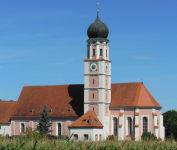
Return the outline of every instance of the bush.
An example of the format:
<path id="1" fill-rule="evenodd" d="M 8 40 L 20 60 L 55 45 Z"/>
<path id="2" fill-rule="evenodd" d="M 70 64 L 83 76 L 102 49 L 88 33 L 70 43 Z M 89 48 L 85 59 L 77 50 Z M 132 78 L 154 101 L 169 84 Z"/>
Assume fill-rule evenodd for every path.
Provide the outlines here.
<path id="1" fill-rule="evenodd" d="M 109 135 L 111 136 L 108 136 L 106 140 L 114 140 L 114 136 L 113 135 Z"/>
<path id="2" fill-rule="evenodd" d="M 24 133 L 26 136 L 26 138 L 32 140 L 32 139 L 35 140 L 33 139 L 37 140 L 42 139 L 46 136 L 44 134 L 38 133 L 36 128 L 34 129 L 30 128 L 32 127 L 27 127 L 25 132 Z"/>
<path id="3" fill-rule="evenodd" d="M 154 140 L 152 141 L 157 140 L 157 138 L 153 133 L 149 132 L 143 132 L 142 136 L 141 137 L 142 140 L 145 141 L 149 141 Z"/>

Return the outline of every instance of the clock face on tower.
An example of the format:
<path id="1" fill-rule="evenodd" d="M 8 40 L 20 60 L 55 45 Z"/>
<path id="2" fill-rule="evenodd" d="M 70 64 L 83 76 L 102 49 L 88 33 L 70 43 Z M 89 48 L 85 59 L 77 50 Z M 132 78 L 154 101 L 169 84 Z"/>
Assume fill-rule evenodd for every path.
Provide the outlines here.
<path id="1" fill-rule="evenodd" d="M 97 63 L 90 63 L 90 71 L 97 71 Z"/>
<path id="2" fill-rule="evenodd" d="M 108 72 L 109 71 L 108 68 L 108 64 L 105 64 L 105 71 Z"/>

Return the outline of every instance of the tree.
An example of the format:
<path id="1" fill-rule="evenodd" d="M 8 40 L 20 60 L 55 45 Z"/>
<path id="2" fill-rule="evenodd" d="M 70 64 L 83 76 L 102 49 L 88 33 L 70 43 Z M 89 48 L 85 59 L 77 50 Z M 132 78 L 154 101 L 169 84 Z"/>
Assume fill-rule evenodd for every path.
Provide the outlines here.
<path id="1" fill-rule="evenodd" d="M 50 114 L 48 113 L 49 111 L 47 108 L 46 103 L 45 105 L 41 112 L 40 113 L 39 119 L 37 127 L 37 131 L 40 133 L 47 135 L 48 135 L 50 134 L 48 133 L 53 131 L 49 129 L 52 125 L 51 120 L 53 118 L 50 118 Z"/>
<path id="2" fill-rule="evenodd" d="M 165 132 L 165 136 L 168 137 L 174 136 L 175 139 L 177 139 L 177 111 L 175 110 L 170 110 L 164 113 L 163 114 L 164 120 Z"/>

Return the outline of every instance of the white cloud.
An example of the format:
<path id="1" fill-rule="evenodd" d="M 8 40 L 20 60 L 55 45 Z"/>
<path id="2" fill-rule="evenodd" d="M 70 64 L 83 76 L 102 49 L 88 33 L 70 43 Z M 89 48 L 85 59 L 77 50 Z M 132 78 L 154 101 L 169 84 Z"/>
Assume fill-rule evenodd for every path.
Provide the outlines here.
<path id="1" fill-rule="evenodd" d="M 153 57 L 143 56 L 131 56 L 132 58 L 137 59 L 153 59 Z"/>

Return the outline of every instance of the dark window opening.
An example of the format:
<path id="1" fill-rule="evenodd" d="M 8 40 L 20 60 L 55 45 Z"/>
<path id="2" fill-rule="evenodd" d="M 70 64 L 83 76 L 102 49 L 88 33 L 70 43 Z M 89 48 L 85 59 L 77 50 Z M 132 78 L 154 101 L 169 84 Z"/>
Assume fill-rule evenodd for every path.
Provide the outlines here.
<path id="1" fill-rule="evenodd" d="M 84 134 L 84 140 L 88 140 L 88 134 Z"/>
<path id="2" fill-rule="evenodd" d="M 25 130 L 25 128 L 24 123 L 21 123 L 21 132 L 24 132 Z"/>
<path id="3" fill-rule="evenodd" d="M 93 99 L 94 97 L 94 92 L 93 94 Z"/>
<path id="4" fill-rule="evenodd" d="M 94 112 L 94 107 L 93 110 Z"/>
<path id="5" fill-rule="evenodd" d="M 128 117 L 128 135 L 132 135 L 132 121 L 131 117 Z"/>
<path id="6" fill-rule="evenodd" d="M 78 140 L 78 135 L 76 134 L 74 134 L 74 140 Z"/>
<path id="7" fill-rule="evenodd" d="M 100 56 L 103 56 L 102 51 L 102 49 L 100 49 Z"/>
<path id="8" fill-rule="evenodd" d="M 58 136 L 61 136 L 61 123 L 58 123 Z"/>
<path id="9" fill-rule="evenodd" d="M 95 49 L 93 49 L 93 56 L 95 56 Z"/>
<path id="10" fill-rule="evenodd" d="M 93 80 L 93 85 L 94 83 L 94 78 Z"/>
<path id="11" fill-rule="evenodd" d="M 107 49 L 106 51 L 106 58 L 107 56 Z"/>
<path id="12" fill-rule="evenodd" d="M 116 137 L 117 135 L 117 118 L 113 118 L 113 133 Z"/>

